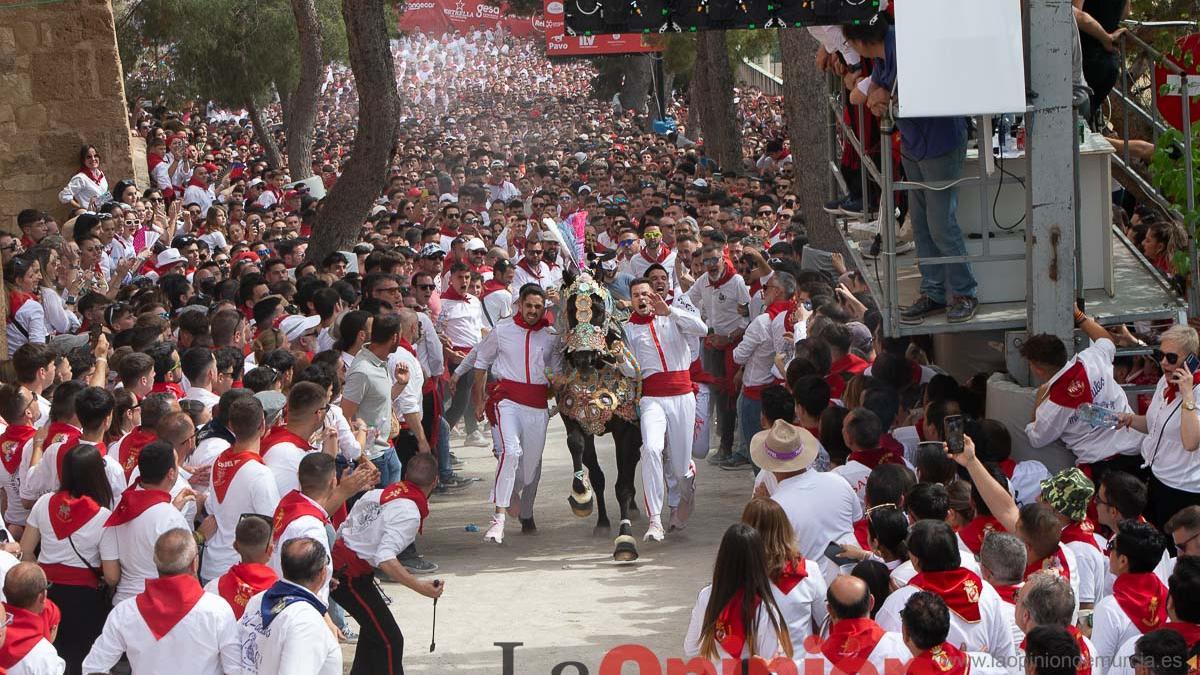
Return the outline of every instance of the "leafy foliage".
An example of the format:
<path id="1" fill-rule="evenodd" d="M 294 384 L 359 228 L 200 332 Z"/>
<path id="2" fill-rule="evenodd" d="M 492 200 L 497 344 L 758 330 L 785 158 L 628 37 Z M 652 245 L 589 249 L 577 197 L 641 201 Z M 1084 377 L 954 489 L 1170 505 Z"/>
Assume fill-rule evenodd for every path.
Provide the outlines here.
<path id="1" fill-rule="evenodd" d="M 1200 184 L 1200 121 L 1192 125 L 1191 133 L 1192 173 L 1188 174 L 1183 155 L 1178 146 L 1183 146 L 1184 134 L 1176 129 L 1170 129 L 1160 135 L 1150 165 L 1153 184 L 1182 216 L 1182 221 L 1189 235 L 1193 237 L 1200 235 L 1200 205 L 1188 210 L 1187 205 L 1187 193 L 1189 182 L 1193 188 L 1194 198 L 1200 198 L 1194 191 L 1196 186 Z M 1177 251 L 1173 264 L 1180 274 L 1188 274 L 1190 261 L 1187 250 Z"/>

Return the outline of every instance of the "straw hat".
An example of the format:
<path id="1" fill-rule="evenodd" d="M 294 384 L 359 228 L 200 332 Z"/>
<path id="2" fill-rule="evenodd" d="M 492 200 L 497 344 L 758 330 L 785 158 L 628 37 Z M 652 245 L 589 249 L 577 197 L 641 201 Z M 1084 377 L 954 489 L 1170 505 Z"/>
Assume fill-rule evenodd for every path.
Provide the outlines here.
<path id="1" fill-rule="evenodd" d="M 778 419 L 770 429 L 758 433 L 751 439 L 750 450 L 752 461 L 763 470 L 775 472 L 789 472 L 803 470 L 810 466 L 818 454 L 818 441 L 811 433 L 804 429 Z"/>

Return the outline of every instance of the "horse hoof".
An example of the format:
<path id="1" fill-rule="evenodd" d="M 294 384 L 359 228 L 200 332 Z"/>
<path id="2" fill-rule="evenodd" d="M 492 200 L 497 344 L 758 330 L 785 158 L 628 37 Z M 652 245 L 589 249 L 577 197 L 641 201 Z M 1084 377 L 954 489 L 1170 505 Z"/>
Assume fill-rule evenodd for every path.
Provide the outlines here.
<path id="1" fill-rule="evenodd" d="M 631 536 L 627 535 L 623 535 L 616 538 L 613 556 L 614 561 L 621 562 L 629 562 L 636 561 L 639 556 L 636 546 L 636 540 Z"/>
<path id="2" fill-rule="evenodd" d="M 593 530 L 593 536 L 607 538 L 611 533 L 611 526 L 608 524 L 597 524 Z"/>
<path id="3" fill-rule="evenodd" d="M 590 516 L 593 511 L 594 501 L 589 493 L 587 500 L 579 499 L 574 493 L 568 497 L 568 502 L 572 512 L 576 517 L 583 518 Z"/>

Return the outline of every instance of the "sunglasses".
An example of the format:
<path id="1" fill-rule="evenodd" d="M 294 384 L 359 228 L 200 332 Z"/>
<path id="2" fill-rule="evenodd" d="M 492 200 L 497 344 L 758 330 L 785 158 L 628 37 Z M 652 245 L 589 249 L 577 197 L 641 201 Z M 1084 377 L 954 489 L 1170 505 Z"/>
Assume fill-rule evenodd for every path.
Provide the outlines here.
<path id="1" fill-rule="evenodd" d="M 643 239 L 648 241 L 653 240 L 658 240 L 662 238 L 662 234 L 648 233 L 643 235 Z"/>
<path id="2" fill-rule="evenodd" d="M 768 217 L 774 214 L 772 210 L 762 210 L 757 213 L 758 216 L 763 217 Z"/>
<path id="3" fill-rule="evenodd" d="M 1165 359 L 1168 364 L 1172 365 L 1176 365 L 1179 361 L 1181 357 L 1179 354 L 1167 352 L 1164 352 L 1158 349 L 1154 349 L 1152 352 L 1152 356 L 1155 361 L 1161 361 Z"/>
<path id="4" fill-rule="evenodd" d="M 433 284 L 419 284 L 415 286 L 415 287 L 421 290 L 426 291 L 432 291 L 437 287 Z"/>
<path id="5" fill-rule="evenodd" d="M 456 219 L 460 218 L 460 214 L 458 213 L 449 213 L 445 214 L 446 217 L 452 219 Z"/>

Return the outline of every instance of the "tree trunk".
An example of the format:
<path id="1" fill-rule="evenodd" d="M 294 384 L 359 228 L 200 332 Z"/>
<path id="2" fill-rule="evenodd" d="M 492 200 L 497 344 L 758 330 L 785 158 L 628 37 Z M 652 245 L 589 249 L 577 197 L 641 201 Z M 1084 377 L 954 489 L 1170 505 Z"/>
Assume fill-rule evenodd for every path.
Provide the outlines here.
<path id="1" fill-rule="evenodd" d="M 733 101 L 733 77 L 728 55 L 726 35 L 724 31 L 702 31 L 698 35 L 696 63 L 704 65 L 704 96 L 692 102 L 699 110 L 708 156 L 715 160 L 723 171 L 743 171 L 741 131 L 736 116 L 736 110 Z"/>
<path id="2" fill-rule="evenodd" d="M 271 168 L 279 168 L 283 166 L 280 150 L 271 131 L 267 128 L 266 121 L 261 110 L 254 101 L 250 101 L 245 104 L 251 120 L 256 138 L 264 150 L 266 161 Z"/>
<path id="3" fill-rule="evenodd" d="M 686 137 L 694 141 L 700 140 L 703 136 L 703 122 L 700 111 L 700 102 L 707 97 L 706 85 L 707 81 L 707 67 L 698 51 L 693 67 L 693 71 L 688 91 L 688 101 L 687 130 Z"/>
<path id="4" fill-rule="evenodd" d="M 620 99 L 622 106 L 625 110 L 635 110 L 640 114 L 645 114 L 647 110 L 647 103 L 652 79 L 651 74 L 651 63 L 649 55 L 642 54 L 622 56 L 621 69 L 624 78 L 620 91 Z"/>
<path id="5" fill-rule="evenodd" d="M 797 210 L 804 215 L 811 246 L 822 250 L 846 252 L 846 244 L 832 217 L 822 209 L 829 196 L 829 161 L 831 157 L 827 132 L 826 75 L 815 66 L 814 55 L 819 44 L 804 28 L 786 28 L 779 31 L 782 66 L 783 100 L 794 167 L 793 190 L 798 199 Z"/>
<path id="6" fill-rule="evenodd" d="M 289 173 L 293 181 L 313 176 L 312 163 L 313 131 L 324 69 L 323 41 L 314 0 L 292 0 L 291 4 L 297 25 L 300 59 L 299 79 L 295 91 L 289 96 L 284 118 L 285 128 L 287 132 L 287 149 Z"/>
<path id="7" fill-rule="evenodd" d="M 369 209 L 386 184 L 388 166 L 394 154 L 400 115 L 400 100 L 396 89 L 394 64 L 388 40 L 388 30 L 383 4 L 378 0 L 342 0 L 342 12 L 346 27 L 349 60 L 359 98 L 356 139 L 343 173 L 325 198 L 314 225 L 314 232 L 307 254 L 309 260 L 317 260 L 356 241 Z"/>

